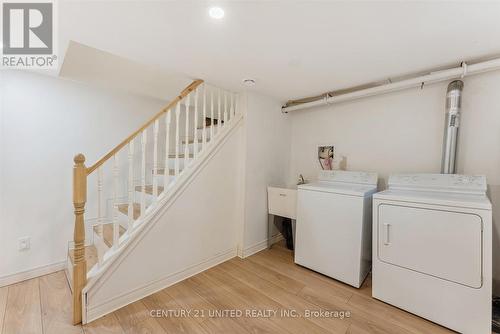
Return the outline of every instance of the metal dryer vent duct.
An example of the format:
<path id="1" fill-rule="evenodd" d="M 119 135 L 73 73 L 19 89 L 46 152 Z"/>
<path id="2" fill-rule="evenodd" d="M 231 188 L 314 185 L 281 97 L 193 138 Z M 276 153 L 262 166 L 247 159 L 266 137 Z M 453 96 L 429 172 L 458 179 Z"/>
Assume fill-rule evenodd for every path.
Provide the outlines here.
<path id="1" fill-rule="evenodd" d="M 441 174 L 456 174 L 456 160 L 458 136 L 460 121 L 461 97 L 464 84 L 461 80 L 456 80 L 451 82 L 448 86 L 446 97 L 446 116 L 444 134 L 442 158 Z"/>

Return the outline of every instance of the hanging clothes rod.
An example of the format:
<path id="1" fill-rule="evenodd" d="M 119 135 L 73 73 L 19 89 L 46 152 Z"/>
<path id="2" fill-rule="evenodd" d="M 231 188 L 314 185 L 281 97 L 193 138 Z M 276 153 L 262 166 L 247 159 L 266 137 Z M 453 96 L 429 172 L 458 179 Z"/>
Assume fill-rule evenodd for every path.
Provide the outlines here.
<path id="1" fill-rule="evenodd" d="M 316 96 L 295 100 L 288 101 L 282 108 L 282 112 L 287 113 L 291 111 L 299 110 L 313 107 L 348 101 L 371 96 L 417 87 L 422 87 L 425 85 L 454 79 L 463 78 L 466 76 L 487 72 L 500 69 L 500 58 L 497 58 L 489 60 L 475 63 L 462 62 L 460 66 L 446 69 L 437 70 L 418 75 L 400 77 L 397 79 L 390 79 L 336 91 L 329 92 Z"/>

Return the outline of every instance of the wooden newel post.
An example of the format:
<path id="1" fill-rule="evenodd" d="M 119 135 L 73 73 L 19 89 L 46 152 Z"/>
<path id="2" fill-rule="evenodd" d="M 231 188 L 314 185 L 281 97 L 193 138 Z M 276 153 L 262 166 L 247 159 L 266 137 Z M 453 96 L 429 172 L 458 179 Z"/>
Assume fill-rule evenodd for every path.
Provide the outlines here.
<path id="1" fill-rule="evenodd" d="M 73 200 L 75 217 L 74 236 L 74 252 L 73 275 L 73 322 L 75 325 L 82 322 L 82 289 L 86 286 L 87 265 L 85 257 L 85 235 L 84 216 L 86 199 L 87 185 L 87 169 L 84 164 L 85 158 L 83 154 L 79 154 L 74 157 L 73 182 Z"/>

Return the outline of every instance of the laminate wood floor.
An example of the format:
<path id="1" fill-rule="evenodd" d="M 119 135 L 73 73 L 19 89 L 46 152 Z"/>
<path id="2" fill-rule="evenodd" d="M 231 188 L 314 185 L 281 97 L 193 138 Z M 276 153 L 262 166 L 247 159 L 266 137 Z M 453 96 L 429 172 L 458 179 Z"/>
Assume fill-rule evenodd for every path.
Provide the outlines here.
<path id="1" fill-rule="evenodd" d="M 277 244 L 270 250 L 266 250 L 244 259 L 235 258 L 129 305 L 85 326 L 71 326 L 71 296 L 64 272 L 59 272 L 0 288 L 0 334 L 49 334 L 178 333 L 281 333 L 388 334 L 453 333 L 446 329 L 423 319 L 371 298 L 371 282 L 370 276 L 359 290 L 294 264 L 292 253 L 281 244 Z"/>

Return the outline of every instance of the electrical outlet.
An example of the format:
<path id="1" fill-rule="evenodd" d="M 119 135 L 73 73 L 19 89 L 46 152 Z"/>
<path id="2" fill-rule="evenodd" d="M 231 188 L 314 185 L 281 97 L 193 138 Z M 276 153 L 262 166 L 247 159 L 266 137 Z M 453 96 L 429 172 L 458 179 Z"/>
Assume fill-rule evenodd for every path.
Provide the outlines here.
<path id="1" fill-rule="evenodd" d="M 21 251 L 25 251 L 30 249 L 30 237 L 23 237 L 18 239 L 18 250 Z"/>

